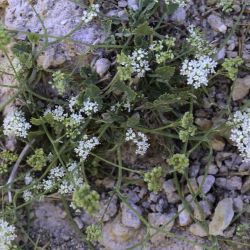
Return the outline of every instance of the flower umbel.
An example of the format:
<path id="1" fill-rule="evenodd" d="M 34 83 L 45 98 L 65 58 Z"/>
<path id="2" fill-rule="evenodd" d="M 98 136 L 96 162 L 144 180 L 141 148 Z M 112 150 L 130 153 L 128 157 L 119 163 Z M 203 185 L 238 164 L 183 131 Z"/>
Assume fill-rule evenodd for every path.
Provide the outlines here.
<path id="1" fill-rule="evenodd" d="M 0 249 L 5 250 L 11 250 L 11 246 L 12 242 L 16 237 L 15 232 L 15 227 L 12 225 L 8 225 L 10 224 L 6 221 L 2 219 L 0 219 Z"/>
<path id="2" fill-rule="evenodd" d="M 148 190 L 154 192 L 158 192 L 162 189 L 163 179 L 162 180 L 163 175 L 163 171 L 162 167 L 155 167 L 150 171 L 144 174 L 144 181 L 147 182 L 148 188 Z"/>
<path id="3" fill-rule="evenodd" d="M 186 59 L 183 63 L 181 70 L 181 75 L 186 76 L 187 76 L 187 84 L 192 86 L 196 89 L 202 86 L 207 86 L 209 80 L 208 79 L 209 75 L 215 73 L 215 69 L 217 65 L 217 64 L 213 59 L 208 56 L 202 56 L 197 59 L 191 60 Z"/>
<path id="4" fill-rule="evenodd" d="M 183 174 L 185 170 L 189 165 L 189 160 L 186 156 L 185 154 L 174 154 L 168 161 L 169 165 L 172 166 L 173 166 L 174 170 L 182 174 Z"/>
<path id="5" fill-rule="evenodd" d="M 32 127 L 31 126 L 26 120 L 23 112 L 21 111 L 14 111 L 9 113 L 8 113 L 4 120 L 3 127 L 3 131 L 4 135 L 9 136 L 15 136 L 23 138 L 26 138 L 28 134 L 28 130 Z"/>

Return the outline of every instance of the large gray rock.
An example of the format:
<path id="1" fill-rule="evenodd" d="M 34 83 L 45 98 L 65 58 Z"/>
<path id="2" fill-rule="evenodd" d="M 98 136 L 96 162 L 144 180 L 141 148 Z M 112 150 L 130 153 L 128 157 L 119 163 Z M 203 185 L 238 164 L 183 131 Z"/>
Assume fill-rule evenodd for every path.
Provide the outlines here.
<path id="1" fill-rule="evenodd" d="M 215 177 L 211 175 L 207 175 L 206 177 L 204 176 L 199 176 L 197 180 L 198 180 L 199 186 L 201 187 L 204 194 L 208 193 L 212 187 L 215 181 Z"/>
<path id="2" fill-rule="evenodd" d="M 241 190 L 242 184 L 242 178 L 238 176 L 232 176 L 234 177 L 224 178 L 216 178 L 215 184 L 219 187 L 223 188 L 227 190 Z"/>
<path id="3" fill-rule="evenodd" d="M 128 227 L 134 228 L 137 229 L 140 227 L 141 223 L 140 219 L 139 218 L 133 210 L 128 207 L 129 206 L 124 203 L 121 204 L 122 214 L 122 224 Z M 139 207 L 134 204 L 130 204 L 130 205 L 140 216 L 141 212 L 141 211 Z"/>
<path id="4" fill-rule="evenodd" d="M 209 234 L 212 235 L 223 235 L 223 231 L 228 227 L 232 220 L 234 215 L 233 204 L 232 198 L 225 198 L 219 202 L 215 210 L 212 221 L 209 224 Z"/>
<path id="5" fill-rule="evenodd" d="M 240 78 L 236 79 L 236 80 L 233 87 L 232 93 L 232 97 L 234 101 L 237 101 L 242 99 L 248 95 L 250 88 L 250 75 L 247 76 L 243 78 Z"/>
<path id="6" fill-rule="evenodd" d="M 4 22 L 7 28 L 11 30 L 24 31 L 30 31 L 35 33 L 44 34 L 45 32 L 41 22 L 33 9 L 34 8 L 40 17 L 42 19 L 48 35 L 49 35 L 48 42 L 55 41 L 55 37 L 60 37 L 68 35 L 67 42 L 60 41 L 52 46 L 48 46 L 44 53 L 38 60 L 40 66 L 47 68 L 51 66 L 57 66 L 68 60 L 71 60 L 77 56 L 85 53 L 88 47 L 87 45 L 94 45 L 103 42 L 107 36 L 99 25 L 92 23 L 88 25 L 80 25 L 83 9 L 78 6 L 70 0 L 40 0 L 34 1 L 33 8 L 31 6 L 30 1 L 26 0 L 21 1 L 19 0 L 9 0 L 8 5 L 5 11 L 5 15 Z M 26 36 L 20 33 L 19 38 L 23 39 Z M 46 40 L 43 37 L 43 42 Z"/>

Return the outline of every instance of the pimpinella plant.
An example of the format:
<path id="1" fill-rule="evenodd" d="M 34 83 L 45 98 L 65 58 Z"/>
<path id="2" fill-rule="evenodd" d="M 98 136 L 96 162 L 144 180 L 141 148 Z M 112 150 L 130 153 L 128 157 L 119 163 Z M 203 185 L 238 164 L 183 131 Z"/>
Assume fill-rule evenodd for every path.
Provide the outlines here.
<path id="1" fill-rule="evenodd" d="M 52 81 L 48 82 L 58 91 L 59 95 L 63 95 L 65 92 L 68 86 L 68 81 L 65 73 L 64 73 L 59 70 L 55 72 L 52 75 Z"/>
<path id="2" fill-rule="evenodd" d="M 27 164 L 33 168 L 34 168 L 35 171 L 41 171 L 43 167 L 45 167 L 47 163 L 47 158 L 45 154 L 43 149 L 41 148 L 37 149 L 36 149 L 34 154 L 30 156 L 27 160 Z"/>
<path id="3" fill-rule="evenodd" d="M 239 65 L 240 67 L 243 63 L 243 60 L 239 57 L 235 57 L 237 58 L 226 58 L 222 65 L 223 70 L 227 71 L 226 72 L 226 74 L 233 82 L 236 79 L 238 71 Z"/>
<path id="4" fill-rule="evenodd" d="M 163 182 L 164 173 L 162 167 L 155 167 L 150 171 L 144 174 L 144 180 L 147 184 L 148 188 L 148 190 L 153 192 L 157 192 L 161 191 Z"/>
<path id="5" fill-rule="evenodd" d="M 102 232 L 102 228 L 101 225 L 95 224 L 94 224 L 87 226 L 87 227 L 85 231 L 86 233 L 86 237 L 87 241 L 94 243 L 95 242 L 99 240 L 100 240 Z"/>
<path id="6" fill-rule="evenodd" d="M 99 208 L 99 202 L 100 196 L 96 191 L 92 190 L 91 190 L 89 185 L 85 183 L 83 186 L 78 189 L 74 191 L 73 196 L 73 203 L 76 207 L 85 209 L 89 214 L 92 214 L 96 212 Z"/>
<path id="7" fill-rule="evenodd" d="M 10 164 L 14 163 L 17 159 L 18 158 L 17 154 L 14 153 L 10 151 L 6 150 L 5 150 L 0 153 L 0 174 L 3 174 L 8 172 L 8 168 L 12 165 Z"/>
<path id="8" fill-rule="evenodd" d="M 222 8 L 222 12 L 223 11 L 227 13 L 231 12 L 233 10 L 232 6 L 233 7 L 234 0 L 218 0 L 217 7 Z"/>
<path id="9" fill-rule="evenodd" d="M 169 165 L 173 167 L 176 172 L 183 174 L 188 166 L 189 166 L 189 160 L 186 156 L 185 154 L 174 154 L 168 161 Z"/>

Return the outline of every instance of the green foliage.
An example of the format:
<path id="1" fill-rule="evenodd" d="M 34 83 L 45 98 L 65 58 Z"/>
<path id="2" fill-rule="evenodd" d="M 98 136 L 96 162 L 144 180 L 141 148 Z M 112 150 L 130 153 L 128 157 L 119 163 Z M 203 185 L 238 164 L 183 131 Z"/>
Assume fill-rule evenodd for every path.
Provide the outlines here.
<path id="1" fill-rule="evenodd" d="M 97 224 L 93 224 L 86 227 L 86 237 L 87 241 L 94 243 L 95 242 L 99 240 L 100 240 L 102 232 L 102 227 L 99 225 Z"/>
<path id="2" fill-rule="evenodd" d="M 64 73 L 59 70 L 55 72 L 52 75 L 52 81 L 50 82 L 49 83 L 57 90 L 60 95 L 63 95 L 68 86 L 66 85 L 68 85 L 68 81 L 65 73 Z"/>
<path id="3" fill-rule="evenodd" d="M 223 9 L 221 10 L 227 13 L 231 12 L 233 10 L 232 6 L 233 7 L 234 0 L 218 0 L 217 6 Z"/>
<path id="4" fill-rule="evenodd" d="M 36 149 L 34 154 L 30 156 L 27 160 L 27 164 L 33 168 L 34 168 L 35 171 L 41 171 L 43 167 L 45 167 L 47 162 L 47 158 L 45 154 L 43 149 L 41 148 L 37 149 Z"/>
<path id="5" fill-rule="evenodd" d="M 169 165 L 173 167 L 175 171 L 177 171 L 179 173 L 183 174 L 188 166 L 189 166 L 189 159 L 187 158 L 185 154 L 174 154 L 168 161 Z"/>
<path id="6" fill-rule="evenodd" d="M 249 223 L 243 223 L 239 225 L 238 225 L 236 229 L 236 235 L 240 238 L 245 241 L 247 240 L 249 241 L 250 225 Z"/>
<path id="7" fill-rule="evenodd" d="M 1 24 L 0 27 L 0 47 L 1 51 L 3 49 L 10 43 L 11 39 L 8 33 Z"/>
<path id="8" fill-rule="evenodd" d="M 100 197 L 98 193 L 96 192 L 97 191 L 91 190 L 89 185 L 85 183 L 81 188 L 74 191 L 73 196 L 73 202 L 76 207 L 82 208 L 86 210 L 89 214 L 93 214 L 94 213 L 99 209 L 99 201 Z"/>
<path id="9" fill-rule="evenodd" d="M 21 41 L 19 41 L 12 47 L 12 51 L 13 53 L 18 59 L 22 67 L 22 68 L 27 69 L 31 69 L 33 65 L 33 59 L 31 51 L 31 46 L 29 43 Z"/>
<path id="10" fill-rule="evenodd" d="M 17 154 L 14 153 L 10 151 L 6 150 L 5 150 L 1 152 L 0 153 L 0 174 L 3 174 L 8 172 L 8 169 L 12 163 L 14 163 L 17 159 L 18 158 Z"/>
<path id="11" fill-rule="evenodd" d="M 148 190 L 153 192 L 157 192 L 161 191 L 163 182 L 164 173 L 162 167 L 155 167 L 150 171 L 144 174 L 144 181 L 147 182 L 148 188 Z"/>
<path id="12" fill-rule="evenodd" d="M 197 128 L 193 123 L 194 120 L 193 115 L 192 113 L 188 112 L 186 112 L 182 118 L 180 124 L 181 122 L 181 130 L 179 132 L 179 137 L 182 142 L 187 142 L 190 136 L 194 136 L 196 132 Z"/>
<path id="13" fill-rule="evenodd" d="M 233 81 L 236 79 L 238 71 L 239 65 L 240 67 L 243 63 L 243 60 L 239 57 L 235 57 L 237 58 L 226 58 L 223 64 L 222 65 L 223 69 L 225 70 L 228 77 Z"/>
<path id="14" fill-rule="evenodd" d="M 131 64 L 132 62 L 130 58 L 122 52 L 121 54 L 117 55 L 117 63 L 121 65 L 122 66 L 118 66 L 117 69 L 119 77 L 119 78 L 121 81 L 125 81 L 131 79 L 132 71 L 132 66 Z"/>

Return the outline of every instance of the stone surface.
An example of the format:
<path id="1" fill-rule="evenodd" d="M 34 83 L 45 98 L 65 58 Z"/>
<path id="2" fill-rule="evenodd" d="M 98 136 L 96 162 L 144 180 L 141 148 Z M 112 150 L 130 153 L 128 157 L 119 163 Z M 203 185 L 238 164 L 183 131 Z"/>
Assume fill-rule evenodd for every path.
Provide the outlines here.
<path id="1" fill-rule="evenodd" d="M 203 176 L 199 176 L 198 179 L 197 178 L 200 188 L 202 185 L 202 190 L 204 194 L 208 193 L 212 187 L 215 181 L 215 177 L 211 175 L 207 175 L 206 178 L 205 176 L 201 175 Z M 204 180 L 204 176 L 205 178 Z"/>
<path id="2" fill-rule="evenodd" d="M 95 64 L 95 67 L 96 73 L 102 77 L 106 72 L 107 74 L 108 69 L 109 70 L 111 63 L 108 59 L 104 58 L 101 58 L 97 60 Z"/>
<path id="3" fill-rule="evenodd" d="M 174 219 L 175 214 L 173 213 L 167 214 L 155 213 L 151 213 L 149 214 L 148 215 L 148 222 L 153 226 L 156 228 L 161 228 L 166 231 L 170 231 L 174 225 L 175 220 Z M 159 232 L 156 234 L 155 234 L 157 230 L 155 229 L 150 229 L 150 234 L 152 235 L 151 240 L 152 243 L 155 243 L 163 241 L 167 233 Z"/>
<path id="4" fill-rule="evenodd" d="M 141 227 L 140 229 L 136 229 L 129 227 L 124 226 L 120 221 L 121 221 L 121 215 L 118 215 L 114 220 L 105 224 L 102 231 L 102 238 L 100 242 L 104 247 L 105 249 L 116 250 L 124 250 L 130 248 L 141 241 L 145 235 L 145 229 Z"/>
<path id="5" fill-rule="evenodd" d="M 137 11 L 139 8 L 138 1 L 136 0 L 128 0 L 127 3 L 128 3 L 128 7 L 134 11 Z"/>
<path id="6" fill-rule="evenodd" d="M 71 42 L 59 42 L 48 47 L 43 54 L 41 54 L 38 61 L 40 66 L 46 69 L 52 66 L 55 67 L 73 59 L 77 56 L 84 54 L 89 46 L 86 45 L 94 45 L 103 42 L 107 35 L 100 26 L 94 23 L 94 22 L 88 25 L 82 25 L 74 32 L 72 32 L 79 25 L 83 11 L 84 10 L 71 1 L 67 0 L 39 0 L 34 2 L 33 7 L 40 16 L 49 35 L 57 37 L 65 36 L 71 33 L 67 39 Z M 11 30 L 25 31 L 29 31 L 41 34 L 44 33 L 43 27 L 31 6 L 28 0 L 21 1 L 17 0 L 9 0 L 7 8 L 6 7 L 4 22 L 7 28 Z M 47 42 L 53 42 L 56 38 L 49 38 Z"/>
<path id="7" fill-rule="evenodd" d="M 232 97 L 234 101 L 237 101 L 242 99 L 248 95 L 250 88 L 250 75 L 247 76 L 243 78 L 238 78 L 234 83 L 232 93 Z"/>
<path id="8" fill-rule="evenodd" d="M 221 137 L 215 137 L 217 138 L 213 138 L 211 142 L 211 143 L 213 150 L 218 151 L 223 151 L 225 146 L 225 142 L 223 138 Z"/>
<path id="9" fill-rule="evenodd" d="M 178 23 L 176 24 L 181 24 L 185 23 L 186 17 L 187 13 L 186 15 L 186 10 L 182 7 L 180 7 L 172 14 L 171 19 L 172 21 Z"/>
<path id="10" fill-rule="evenodd" d="M 208 174 L 213 175 L 217 174 L 219 170 L 218 170 L 217 166 L 213 163 L 211 163 L 208 167 Z"/>
<path id="11" fill-rule="evenodd" d="M 234 215 L 233 206 L 233 202 L 231 198 L 225 198 L 219 202 L 215 210 L 212 220 L 209 224 L 209 234 L 212 235 L 223 235 L 223 231 L 228 227 L 231 222 Z"/>
<path id="12" fill-rule="evenodd" d="M 140 219 L 139 218 L 133 210 L 128 207 L 129 206 L 124 203 L 121 204 L 122 216 L 121 221 L 124 226 L 125 224 L 125 226 L 137 229 L 140 227 L 141 223 Z M 141 211 L 139 207 L 134 204 L 130 204 L 131 207 L 139 214 L 141 214 Z"/>
<path id="13" fill-rule="evenodd" d="M 218 32 L 225 33 L 226 33 L 227 29 L 227 27 L 223 22 L 220 16 L 213 14 L 211 14 L 207 19 L 208 22 L 212 29 Z"/>
<path id="14" fill-rule="evenodd" d="M 234 211 L 239 213 L 240 212 L 244 209 L 243 208 L 244 204 L 242 198 L 239 196 L 235 198 L 233 198 L 233 205 Z"/>
<path id="15" fill-rule="evenodd" d="M 167 201 L 170 203 L 174 204 L 178 202 L 179 200 L 180 202 L 180 198 L 179 196 L 176 192 L 176 189 L 173 182 L 173 179 L 170 179 L 166 181 L 163 184 L 163 189 L 165 192 L 167 197 Z"/>
<path id="16" fill-rule="evenodd" d="M 195 124 L 199 126 L 201 129 L 206 130 L 212 127 L 212 121 L 206 118 L 196 118 L 195 120 Z"/>
<path id="17" fill-rule="evenodd" d="M 216 178 L 215 185 L 216 183 L 216 186 L 229 190 L 241 190 L 242 185 L 242 181 L 241 177 L 237 176 L 232 176 L 234 177 L 224 178 Z"/>
<path id="18" fill-rule="evenodd" d="M 192 220 L 191 216 L 189 212 L 189 211 L 186 210 L 182 204 L 180 204 L 178 205 L 179 219 L 179 225 L 182 226 L 186 226 L 190 224 L 191 224 Z"/>
<path id="19" fill-rule="evenodd" d="M 211 205 L 208 201 L 204 200 L 199 202 L 199 206 L 197 205 L 195 205 L 194 210 L 194 218 L 195 218 L 200 221 L 204 220 L 205 219 L 212 214 L 211 209 Z"/>
<path id="20" fill-rule="evenodd" d="M 189 227 L 189 231 L 193 234 L 200 237 L 204 237 L 208 236 L 208 234 L 205 230 L 200 224 L 196 223 L 194 224 L 193 224 Z"/>

